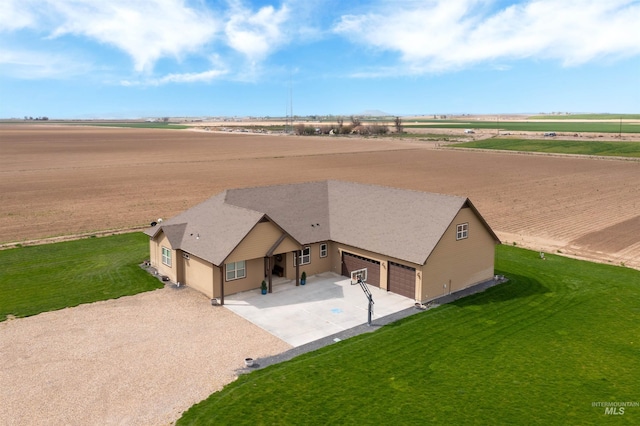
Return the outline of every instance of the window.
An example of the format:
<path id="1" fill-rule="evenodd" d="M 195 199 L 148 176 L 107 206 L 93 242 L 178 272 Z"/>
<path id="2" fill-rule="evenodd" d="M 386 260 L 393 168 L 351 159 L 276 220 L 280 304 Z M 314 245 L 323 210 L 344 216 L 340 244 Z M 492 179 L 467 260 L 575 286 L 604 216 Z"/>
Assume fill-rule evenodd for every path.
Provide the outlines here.
<path id="1" fill-rule="evenodd" d="M 303 265 L 311 263 L 310 262 L 311 257 L 310 252 L 310 247 L 306 247 L 301 251 L 300 260 L 300 265 Z M 296 256 L 294 256 L 294 266 L 297 266 Z"/>
<path id="2" fill-rule="evenodd" d="M 239 262 L 234 262 L 226 264 L 226 280 L 229 281 L 247 277 L 246 276 L 246 272 L 245 261 L 237 261 Z"/>
<path id="3" fill-rule="evenodd" d="M 320 257 L 323 258 L 328 256 L 328 247 L 326 243 L 324 243 L 320 245 Z"/>
<path id="4" fill-rule="evenodd" d="M 172 255 L 171 250 L 165 247 L 162 247 L 162 263 L 170 267 L 172 266 Z"/>
<path id="5" fill-rule="evenodd" d="M 458 224 L 457 227 L 456 238 L 457 240 L 466 239 L 468 236 L 468 223 L 463 223 L 465 224 Z"/>

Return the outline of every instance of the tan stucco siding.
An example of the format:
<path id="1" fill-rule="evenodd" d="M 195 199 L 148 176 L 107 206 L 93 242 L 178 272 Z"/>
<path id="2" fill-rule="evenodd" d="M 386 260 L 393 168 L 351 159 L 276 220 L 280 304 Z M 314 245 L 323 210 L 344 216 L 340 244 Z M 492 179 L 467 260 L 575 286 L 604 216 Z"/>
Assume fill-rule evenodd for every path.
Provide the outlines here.
<path id="1" fill-rule="evenodd" d="M 225 295 L 228 295 L 253 289 L 259 288 L 264 277 L 264 258 L 257 259 L 245 260 L 246 273 L 246 277 L 244 278 L 227 281 L 226 278 L 226 269 L 225 272 L 225 281 L 224 285 L 225 289 Z"/>
<path id="2" fill-rule="evenodd" d="M 214 271 L 214 266 L 210 263 L 193 255 L 189 254 L 187 259 L 182 256 L 184 276 L 184 284 L 201 292 L 211 299 L 214 297 Z"/>
<path id="3" fill-rule="evenodd" d="M 263 258 L 282 235 L 282 231 L 271 222 L 263 222 L 257 224 L 244 238 L 225 260 L 226 263 L 250 259 Z M 286 248 L 292 244 L 294 248 L 298 246 L 288 237 L 278 246 Z"/>
<path id="4" fill-rule="evenodd" d="M 286 237 L 276 248 L 273 253 L 274 254 L 281 254 L 291 252 L 299 249 L 300 246 L 290 238 Z"/>
<path id="5" fill-rule="evenodd" d="M 156 267 L 156 269 L 159 262 L 158 251 L 158 244 L 153 238 L 149 238 L 149 240 L 150 258 L 149 258 L 151 266 Z"/>
<path id="6" fill-rule="evenodd" d="M 296 267 L 294 266 L 294 262 L 295 252 L 288 252 L 290 253 L 286 253 L 286 257 L 285 266 L 284 276 L 289 279 L 294 280 L 296 277 Z"/>
<path id="7" fill-rule="evenodd" d="M 427 260 L 422 270 L 422 285 L 420 297 L 420 301 L 427 301 L 468 287 L 474 284 L 490 279 L 494 273 L 494 255 L 496 242 L 475 214 L 470 208 L 463 208 L 458 213 Z M 457 224 L 468 223 L 468 237 L 460 240 L 456 239 Z"/>
<path id="8" fill-rule="evenodd" d="M 155 266 L 159 274 L 169 277 L 170 281 L 174 282 L 178 282 L 178 262 L 182 259 L 178 259 L 176 250 L 173 250 L 168 239 L 164 233 L 160 233 L 155 239 L 156 243 L 156 264 Z M 171 250 L 171 266 L 165 265 L 162 261 L 162 248 L 164 247 Z"/>
<path id="9" fill-rule="evenodd" d="M 221 279 L 223 279 L 222 272 L 225 270 L 216 266 L 212 266 L 212 276 L 213 297 L 218 299 L 221 295 L 220 288 L 221 290 Z"/>
<path id="10" fill-rule="evenodd" d="M 304 271 L 307 275 L 307 276 L 329 271 L 331 267 L 331 255 L 330 242 L 323 243 L 316 243 L 303 246 L 306 247 L 310 247 L 310 264 L 300 265 L 300 275 Z M 320 248 L 321 244 L 327 244 L 328 253 L 326 257 L 322 258 L 320 256 Z M 293 274 L 291 275 L 292 279 L 295 279 L 295 267 L 293 267 Z M 291 263 L 293 266 L 293 255 Z"/>

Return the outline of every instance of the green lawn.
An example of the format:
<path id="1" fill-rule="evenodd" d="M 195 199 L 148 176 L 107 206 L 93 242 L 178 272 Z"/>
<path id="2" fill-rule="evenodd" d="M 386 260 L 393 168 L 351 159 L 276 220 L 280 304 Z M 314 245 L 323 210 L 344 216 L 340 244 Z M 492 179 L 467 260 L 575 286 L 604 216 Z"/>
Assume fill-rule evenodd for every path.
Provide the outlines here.
<path id="1" fill-rule="evenodd" d="M 539 120 L 543 119 L 552 120 L 574 120 L 578 119 L 583 120 L 617 120 L 621 119 L 628 120 L 640 120 L 640 114 L 616 114 L 612 113 L 606 114 L 575 114 L 553 115 L 546 115 L 532 116 L 527 119 L 532 119 Z"/>
<path id="2" fill-rule="evenodd" d="M 111 127 L 138 128 L 149 129 L 147 128 L 170 129 L 186 129 L 190 126 L 182 125 L 178 125 L 169 123 L 159 122 L 110 122 L 106 123 L 92 122 L 81 123 L 81 125 L 86 126 Z M 71 124 L 77 124 L 75 123 L 68 123 Z"/>
<path id="3" fill-rule="evenodd" d="M 139 293 L 161 287 L 162 283 L 148 274 L 137 265 L 149 256 L 148 237 L 141 233 L 133 233 L 100 238 L 93 238 L 47 245 L 24 247 L 0 251 L 0 321 L 5 320 L 7 315 L 23 317 L 67 307 Z"/>
<path id="4" fill-rule="evenodd" d="M 471 129 L 497 129 L 511 131 L 563 132 L 570 133 L 592 132 L 617 134 L 621 131 L 623 133 L 636 133 L 640 132 L 640 124 L 623 122 L 622 124 L 615 122 L 537 122 L 515 121 L 474 121 L 450 120 L 446 121 L 438 120 L 429 121 L 430 124 L 416 124 L 408 123 L 404 124 L 405 129 L 416 128 L 434 128 Z"/>
<path id="5" fill-rule="evenodd" d="M 115 121 L 111 122 L 107 121 L 93 121 L 89 120 L 85 121 L 61 120 L 33 121 L 25 121 L 21 120 L 19 121 L 7 121 L 0 124 L 9 124 L 14 125 L 18 124 L 31 125 L 37 125 L 60 124 L 74 126 L 86 126 L 109 127 L 141 128 L 177 129 L 186 129 L 190 127 L 186 125 L 169 123 L 170 122 L 139 122 L 131 121 L 119 122 Z"/>
<path id="6" fill-rule="evenodd" d="M 477 141 L 461 143 L 454 146 L 458 147 L 523 151 L 575 154 L 608 156 L 640 157 L 640 142 L 593 141 L 573 141 L 556 139 L 538 140 L 491 138 Z"/>
<path id="7" fill-rule="evenodd" d="M 592 402 L 640 401 L 640 272 L 627 268 L 584 262 L 547 254 L 545 261 L 539 258 L 538 253 L 508 246 L 497 248 L 497 270 L 509 278 L 509 282 L 450 304 L 415 315 L 371 333 L 353 338 L 243 376 L 184 413 L 178 424 L 342 424 L 523 424 L 534 425 L 569 424 L 640 424 L 640 407 L 626 408 L 624 415 L 605 415 L 605 408 L 592 406 Z"/>

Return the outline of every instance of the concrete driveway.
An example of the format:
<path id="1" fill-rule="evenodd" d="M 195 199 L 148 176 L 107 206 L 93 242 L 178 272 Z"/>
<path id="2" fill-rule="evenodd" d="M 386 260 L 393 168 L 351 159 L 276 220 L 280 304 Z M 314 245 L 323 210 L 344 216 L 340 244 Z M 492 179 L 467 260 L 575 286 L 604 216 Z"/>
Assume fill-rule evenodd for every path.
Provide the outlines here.
<path id="1" fill-rule="evenodd" d="M 351 285 L 349 278 L 329 272 L 307 277 L 307 285 L 296 287 L 294 280 L 274 285 L 272 294 L 262 295 L 259 289 L 240 293 L 225 297 L 225 307 L 249 321 L 295 347 L 317 340 L 366 323 L 368 318 L 368 301 L 360 285 Z M 372 286 L 368 286 L 373 296 L 374 304 L 373 325 L 380 318 L 414 306 L 414 301 L 403 296 Z"/>

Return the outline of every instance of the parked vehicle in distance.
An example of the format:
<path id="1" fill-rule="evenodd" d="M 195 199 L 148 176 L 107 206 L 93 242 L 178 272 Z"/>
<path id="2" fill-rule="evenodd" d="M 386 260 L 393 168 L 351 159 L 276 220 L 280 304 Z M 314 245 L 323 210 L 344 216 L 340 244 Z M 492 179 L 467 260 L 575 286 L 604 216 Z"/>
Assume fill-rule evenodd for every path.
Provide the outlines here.
<path id="1" fill-rule="evenodd" d="M 546 137 L 555 137 L 556 135 L 556 133 L 554 132 L 545 132 L 544 135 Z"/>
<path id="2" fill-rule="evenodd" d="M 476 133 L 471 129 L 465 129 L 464 132 L 466 134 L 471 134 Z"/>

